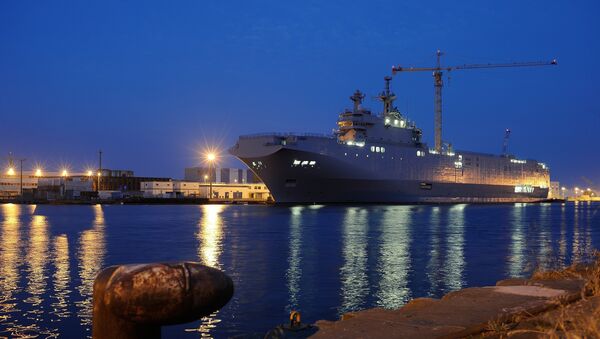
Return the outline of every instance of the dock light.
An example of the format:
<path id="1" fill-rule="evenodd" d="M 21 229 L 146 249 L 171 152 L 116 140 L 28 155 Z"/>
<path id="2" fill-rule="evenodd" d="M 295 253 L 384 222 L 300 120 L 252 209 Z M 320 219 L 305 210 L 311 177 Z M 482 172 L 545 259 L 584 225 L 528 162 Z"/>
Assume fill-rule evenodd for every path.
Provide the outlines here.
<path id="1" fill-rule="evenodd" d="M 11 176 L 15 174 L 15 171 L 13 167 L 9 167 L 11 168 L 8 168 L 7 172 L 8 173 L 6 174 Z"/>
<path id="2" fill-rule="evenodd" d="M 42 170 L 39 168 L 38 167 L 35 171 L 35 176 L 38 177 L 42 176 Z"/>
<path id="3" fill-rule="evenodd" d="M 94 173 L 90 170 L 87 171 L 87 176 L 92 176 L 93 174 Z"/>
<path id="4" fill-rule="evenodd" d="M 65 169 L 63 169 L 62 172 L 62 176 L 64 176 L 64 177 L 68 176 L 68 171 Z"/>

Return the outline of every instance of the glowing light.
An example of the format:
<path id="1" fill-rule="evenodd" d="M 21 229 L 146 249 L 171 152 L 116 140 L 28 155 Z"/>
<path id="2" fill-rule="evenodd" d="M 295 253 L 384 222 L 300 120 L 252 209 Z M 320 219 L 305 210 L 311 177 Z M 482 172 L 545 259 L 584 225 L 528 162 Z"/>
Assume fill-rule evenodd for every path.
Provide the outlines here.
<path id="1" fill-rule="evenodd" d="M 64 177 L 68 176 L 68 171 L 65 169 L 63 169 L 62 172 L 62 176 L 64 176 Z"/>
<path id="2" fill-rule="evenodd" d="M 204 175 L 204 179 L 207 180 L 208 179 L 208 175 Z"/>
<path id="3" fill-rule="evenodd" d="M 206 159 L 210 162 L 212 162 L 216 159 L 216 155 L 215 154 L 211 152 L 206 155 Z"/>
<path id="4" fill-rule="evenodd" d="M 92 176 L 93 174 L 94 173 L 90 170 L 87 171 L 87 176 Z"/>
<path id="5" fill-rule="evenodd" d="M 42 176 L 42 170 L 39 168 L 38 167 L 35 171 L 35 176 L 39 177 Z"/>
<path id="6" fill-rule="evenodd" d="M 14 168 L 10 167 L 7 171 L 7 174 L 12 176 L 13 174 L 14 176 L 15 172 Z"/>

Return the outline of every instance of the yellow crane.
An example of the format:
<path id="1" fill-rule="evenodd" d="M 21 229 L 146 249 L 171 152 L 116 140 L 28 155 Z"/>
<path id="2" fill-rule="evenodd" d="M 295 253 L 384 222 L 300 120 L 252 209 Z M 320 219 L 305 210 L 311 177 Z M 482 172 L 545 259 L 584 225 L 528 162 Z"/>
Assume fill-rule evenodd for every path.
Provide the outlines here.
<path id="1" fill-rule="evenodd" d="M 441 57 L 445 54 L 438 49 L 436 53 L 437 59 L 437 66 L 433 67 L 403 67 L 399 65 L 392 67 L 392 74 L 394 75 L 399 72 L 409 72 L 432 71 L 433 73 L 435 94 L 434 95 L 434 124 L 435 146 L 435 150 L 440 153 L 442 152 L 442 89 L 443 85 L 442 76 L 444 71 L 468 69 L 498 68 L 517 67 L 543 66 L 554 65 L 558 64 L 556 59 L 549 61 L 517 62 L 509 63 L 500 63 L 494 64 L 490 63 L 484 64 L 466 64 L 455 66 L 441 66 Z"/>

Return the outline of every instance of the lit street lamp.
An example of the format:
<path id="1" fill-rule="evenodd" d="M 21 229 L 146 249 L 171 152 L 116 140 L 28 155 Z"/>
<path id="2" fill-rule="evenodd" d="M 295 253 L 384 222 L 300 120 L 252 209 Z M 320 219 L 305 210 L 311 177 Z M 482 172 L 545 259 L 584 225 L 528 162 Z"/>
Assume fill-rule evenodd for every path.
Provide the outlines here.
<path id="1" fill-rule="evenodd" d="M 213 163 L 214 163 L 216 159 L 216 155 L 213 153 L 211 152 L 206 155 L 206 159 L 209 165 L 209 201 L 212 197 L 212 180 L 213 182 L 212 171 Z"/>
<path id="2" fill-rule="evenodd" d="M 20 165 L 20 195 L 22 201 L 23 199 L 23 162 L 27 159 L 21 158 L 23 159 L 19 159 Z"/>

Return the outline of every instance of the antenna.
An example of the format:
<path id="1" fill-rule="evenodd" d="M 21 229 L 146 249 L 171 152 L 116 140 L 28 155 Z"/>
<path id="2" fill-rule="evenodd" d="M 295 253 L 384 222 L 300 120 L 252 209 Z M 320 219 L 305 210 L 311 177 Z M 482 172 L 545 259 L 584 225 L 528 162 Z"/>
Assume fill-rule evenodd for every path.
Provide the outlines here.
<path id="1" fill-rule="evenodd" d="M 507 157 L 508 157 L 508 146 L 510 134 L 511 133 L 510 129 L 507 128 L 505 131 L 505 135 L 503 140 L 502 155 L 502 156 Z"/>

